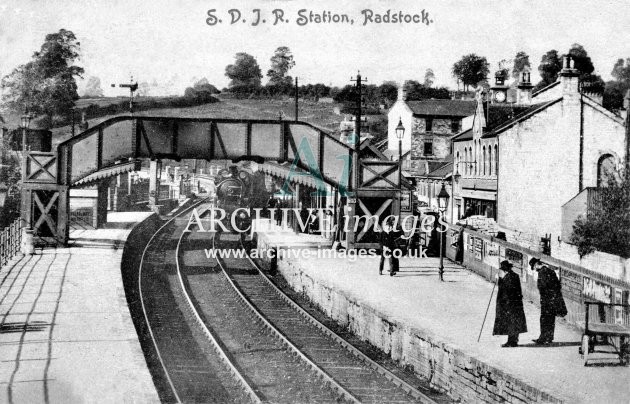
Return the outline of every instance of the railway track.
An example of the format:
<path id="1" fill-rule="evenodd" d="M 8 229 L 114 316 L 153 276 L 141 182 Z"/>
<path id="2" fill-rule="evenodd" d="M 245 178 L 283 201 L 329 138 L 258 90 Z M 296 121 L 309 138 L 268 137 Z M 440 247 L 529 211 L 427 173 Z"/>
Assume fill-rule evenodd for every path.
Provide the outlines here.
<path id="1" fill-rule="evenodd" d="M 357 350 L 302 309 L 271 282 L 249 258 L 219 259 L 219 264 L 243 300 L 264 319 L 280 338 L 286 339 L 307 360 L 322 373 L 334 380 L 346 392 L 346 398 L 351 397 L 353 401 L 369 403 L 394 403 L 413 402 L 434 403 L 435 401 L 417 388 L 399 378 Z M 238 250 L 242 247 L 235 236 L 228 240 L 217 240 L 215 248 Z"/>
<path id="2" fill-rule="evenodd" d="M 188 216 L 182 215 L 169 221 L 152 236 L 143 253 L 138 276 L 138 288 L 147 330 L 150 336 L 152 372 L 162 400 L 168 402 L 271 402 L 277 403 L 384 402 L 435 402 L 418 390 L 377 365 L 326 329 L 275 289 L 271 282 L 246 258 L 226 260 L 208 258 L 203 249 L 214 248 L 214 239 L 209 233 L 183 232 L 188 224 Z M 239 248 L 239 238 L 234 235 L 220 235 L 217 248 Z"/>
<path id="3" fill-rule="evenodd" d="M 250 401 L 259 402 L 248 387 L 226 360 L 221 349 L 203 327 L 191 306 L 177 267 L 177 252 L 182 232 L 188 224 L 188 219 L 181 215 L 170 220 L 155 233 L 144 249 L 138 274 L 138 293 L 144 315 L 144 326 L 149 337 L 148 346 L 144 351 L 150 353 L 149 364 L 156 386 L 163 402 L 186 403 L 190 402 L 203 403 L 245 402 Z"/>

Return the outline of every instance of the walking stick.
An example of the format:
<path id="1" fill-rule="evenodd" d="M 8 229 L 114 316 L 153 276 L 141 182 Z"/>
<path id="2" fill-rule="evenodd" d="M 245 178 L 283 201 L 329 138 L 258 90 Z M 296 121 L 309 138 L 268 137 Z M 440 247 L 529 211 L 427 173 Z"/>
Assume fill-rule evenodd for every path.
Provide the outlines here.
<path id="1" fill-rule="evenodd" d="M 488 304 L 484 317 L 479 334 L 477 342 L 479 343 L 483 328 L 484 327 L 488 312 L 492 299 L 495 288 L 498 282 L 498 278 L 497 281 L 494 283 L 490 298 Z"/>

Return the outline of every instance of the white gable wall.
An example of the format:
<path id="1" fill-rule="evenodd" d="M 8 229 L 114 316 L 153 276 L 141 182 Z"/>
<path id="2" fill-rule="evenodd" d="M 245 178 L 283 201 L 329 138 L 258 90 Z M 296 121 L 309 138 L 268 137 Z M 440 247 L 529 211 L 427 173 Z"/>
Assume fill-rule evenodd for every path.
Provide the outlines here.
<path id="1" fill-rule="evenodd" d="M 618 168 L 622 168 L 624 160 L 625 128 L 622 122 L 621 118 L 615 116 L 601 107 L 593 106 L 587 101 L 583 107 L 584 117 L 584 178 L 583 187 L 593 187 L 597 186 L 597 167 L 600 157 L 606 154 L 611 154 L 617 158 Z"/>
<path id="2" fill-rule="evenodd" d="M 411 149 L 412 135 L 412 127 L 413 115 L 411 110 L 404 101 L 397 100 L 388 113 L 388 149 L 391 150 L 398 151 L 398 139 L 396 135 L 395 129 L 401 119 L 402 123 L 405 128 L 405 132 L 402 141 L 402 153 L 405 153 Z"/>
<path id="3" fill-rule="evenodd" d="M 578 193 L 579 167 L 579 113 L 566 117 L 566 106 L 559 102 L 523 121 L 499 135 L 499 159 L 497 220 L 500 225 L 525 233 L 540 236 L 550 233 L 553 240 L 561 234 L 561 206 Z"/>

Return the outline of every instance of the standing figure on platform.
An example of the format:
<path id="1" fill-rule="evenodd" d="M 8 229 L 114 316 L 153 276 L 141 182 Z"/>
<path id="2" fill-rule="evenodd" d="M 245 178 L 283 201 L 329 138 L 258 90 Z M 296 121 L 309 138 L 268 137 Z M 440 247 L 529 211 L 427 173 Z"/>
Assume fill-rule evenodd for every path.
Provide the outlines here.
<path id="1" fill-rule="evenodd" d="M 566 306 L 562 295 L 560 282 L 554 270 L 545 265 L 537 258 L 532 258 L 529 262 L 530 267 L 538 272 L 538 279 L 537 284 L 540 295 L 540 305 L 541 309 L 540 322 L 540 335 L 538 339 L 532 340 L 539 345 L 547 345 L 553 342 L 555 327 L 555 317 L 558 316 L 562 317 L 566 316 L 567 312 Z"/>
<path id="2" fill-rule="evenodd" d="M 382 275 L 386 258 L 389 264 L 389 271 L 391 277 L 399 270 L 399 262 L 398 258 L 394 256 L 394 252 L 398 248 L 396 244 L 396 239 L 398 235 L 393 225 L 394 217 L 389 217 L 382 227 L 380 234 L 380 239 L 381 257 L 379 267 L 379 275 Z"/>
<path id="3" fill-rule="evenodd" d="M 519 334 L 527 332 L 527 328 L 522 299 L 523 299 L 520 281 L 520 277 L 512 269 L 512 265 L 509 261 L 505 260 L 500 263 L 500 276 L 498 280 L 498 290 L 496 304 L 496 316 L 493 331 L 493 335 L 508 335 L 508 341 L 501 347 L 514 347 L 518 346 Z"/>

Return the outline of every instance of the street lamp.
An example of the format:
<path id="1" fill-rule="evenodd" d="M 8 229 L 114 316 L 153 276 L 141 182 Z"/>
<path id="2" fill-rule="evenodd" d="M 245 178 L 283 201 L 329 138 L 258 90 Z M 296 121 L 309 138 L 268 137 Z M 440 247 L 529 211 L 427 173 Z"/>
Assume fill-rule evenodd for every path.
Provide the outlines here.
<path id="1" fill-rule="evenodd" d="M 27 148 L 26 146 L 27 134 L 32 118 L 33 118 L 31 114 L 27 111 L 25 111 L 25 114 L 21 116 L 22 139 L 22 152 L 26 152 Z"/>
<path id="2" fill-rule="evenodd" d="M 395 130 L 399 142 L 398 146 L 399 156 L 398 163 L 399 161 L 399 179 L 398 177 L 399 185 L 399 219 L 401 215 L 402 201 L 402 141 L 405 132 L 405 128 L 402 123 L 400 116 L 399 118 L 399 122 Z"/>
<path id="3" fill-rule="evenodd" d="M 438 199 L 438 205 L 440 214 L 440 218 L 444 216 L 444 213 L 448 205 L 448 201 L 450 196 L 446 190 L 443 181 L 442 186 L 440 191 L 437 197 Z M 443 239 L 444 235 L 443 232 L 439 232 L 440 242 L 440 253 L 439 274 L 440 280 L 443 281 L 444 266 L 443 265 Z M 442 230 L 442 227 L 440 223 L 440 230 Z"/>

